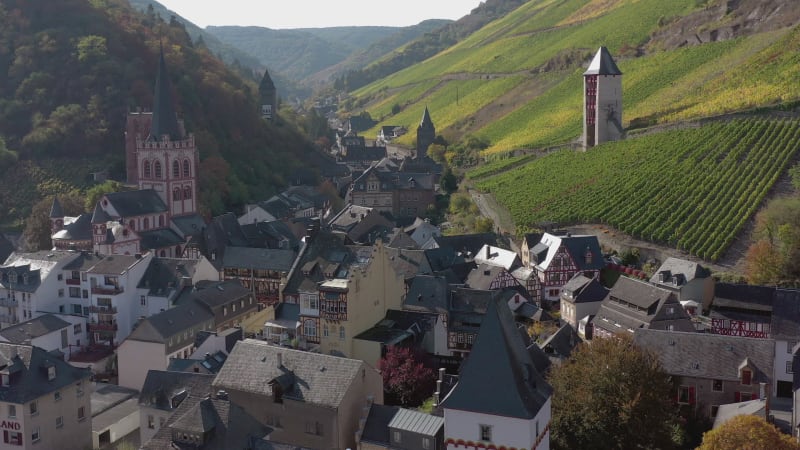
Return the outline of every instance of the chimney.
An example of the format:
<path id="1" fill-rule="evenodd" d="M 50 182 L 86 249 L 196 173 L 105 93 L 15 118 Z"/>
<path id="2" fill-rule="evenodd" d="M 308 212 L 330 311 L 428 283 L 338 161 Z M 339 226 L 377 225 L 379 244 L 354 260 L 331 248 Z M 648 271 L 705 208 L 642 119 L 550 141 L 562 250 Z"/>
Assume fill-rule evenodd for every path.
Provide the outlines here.
<path id="1" fill-rule="evenodd" d="M 283 367 L 282 357 L 282 353 L 278 352 L 280 353 L 277 353 L 277 367 L 279 368 Z"/>
<path id="2" fill-rule="evenodd" d="M 491 248 L 487 243 L 486 248 L 486 254 L 485 256 L 486 260 L 489 260 L 491 256 Z"/>

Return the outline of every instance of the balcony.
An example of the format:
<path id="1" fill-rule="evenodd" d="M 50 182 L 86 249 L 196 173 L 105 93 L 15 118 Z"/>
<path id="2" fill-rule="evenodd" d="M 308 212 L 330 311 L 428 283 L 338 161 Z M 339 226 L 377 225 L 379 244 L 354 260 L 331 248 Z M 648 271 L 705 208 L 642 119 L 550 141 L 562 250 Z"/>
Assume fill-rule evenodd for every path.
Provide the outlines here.
<path id="1" fill-rule="evenodd" d="M 98 314 L 117 314 L 117 308 L 113 306 L 97 306 L 93 305 L 88 307 L 89 313 Z"/>
<path id="2" fill-rule="evenodd" d="M 97 332 L 101 331 L 110 332 L 116 332 L 118 329 L 116 322 L 93 322 L 86 325 L 89 332 Z"/>
<path id="3" fill-rule="evenodd" d="M 121 287 L 109 286 L 93 286 L 91 289 L 92 294 L 101 295 L 116 295 L 122 293 L 123 289 Z"/>
<path id="4" fill-rule="evenodd" d="M 81 280 L 78 278 L 68 278 L 64 280 L 66 284 L 69 285 L 77 286 L 81 284 Z"/>

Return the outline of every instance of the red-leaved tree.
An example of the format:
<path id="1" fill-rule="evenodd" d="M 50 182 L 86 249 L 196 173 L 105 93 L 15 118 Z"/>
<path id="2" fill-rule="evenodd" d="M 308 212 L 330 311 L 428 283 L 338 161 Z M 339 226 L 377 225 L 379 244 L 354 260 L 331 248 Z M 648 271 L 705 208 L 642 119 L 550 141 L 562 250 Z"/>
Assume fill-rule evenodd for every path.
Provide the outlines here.
<path id="1" fill-rule="evenodd" d="M 385 396 L 384 403 L 391 405 L 398 405 L 406 407 L 415 407 L 420 405 L 433 394 L 436 383 L 435 371 L 426 364 L 426 357 L 423 352 L 406 347 L 390 346 L 385 355 L 379 362 L 378 368 L 382 376 Z"/>

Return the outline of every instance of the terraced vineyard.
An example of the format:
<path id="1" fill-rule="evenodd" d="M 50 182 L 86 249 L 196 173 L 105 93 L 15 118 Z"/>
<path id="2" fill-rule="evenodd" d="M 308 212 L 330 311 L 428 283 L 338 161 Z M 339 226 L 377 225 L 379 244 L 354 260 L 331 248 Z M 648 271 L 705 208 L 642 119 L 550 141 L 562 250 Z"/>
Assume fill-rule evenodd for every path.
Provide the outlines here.
<path id="1" fill-rule="evenodd" d="M 708 260 L 716 261 L 760 205 L 766 194 L 784 172 L 800 147 L 800 121 L 796 119 L 781 119 L 761 117 L 710 123 L 701 127 L 667 131 L 599 146 L 587 152 L 560 151 L 535 160 L 523 166 L 476 180 L 476 187 L 495 196 L 511 213 L 519 232 L 525 232 L 539 221 L 555 221 L 561 224 L 605 223 L 635 237 L 681 249 Z"/>

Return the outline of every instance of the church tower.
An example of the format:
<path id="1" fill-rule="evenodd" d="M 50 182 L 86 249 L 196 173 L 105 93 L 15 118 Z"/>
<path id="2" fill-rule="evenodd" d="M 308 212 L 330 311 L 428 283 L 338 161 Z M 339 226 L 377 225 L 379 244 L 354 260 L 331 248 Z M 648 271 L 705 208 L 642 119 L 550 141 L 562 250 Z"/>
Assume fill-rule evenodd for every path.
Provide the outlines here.
<path id="1" fill-rule="evenodd" d="M 136 159 L 133 168 L 128 167 L 128 182 L 136 181 L 140 190 L 154 189 L 167 206 L 169 215 L 173 217 L 197 213 L 197 187 L 199 158 L 193 135 L 187 135 L 182 122 L 178 120 L 172 100 L 170 83 L 162 48 L 160 53 L 155 88 L 153 113 L 130 113 L 128 117 L 126 143 L 131 140 L 134 156 L 126 155 L 127 160 Z M 148 134 L 143 133 L 148 130 Z"/>
<path id="2" fill-rule="evenodd" d="M 600 47 L 584 75 L 584 110 L 583 133 L 583 145 L 584 149 L 590 148 L 607 141 L 618 140 L 622 138 L 624 131 L 622 127 L 622 87 L 621 80 L 622 74 L 606 47 Z"/>
<path id="3" fill-rule="evenodd" d="M 420 124 L 417 129 L 416 152 L 416 158 L 421 159 L 427 157 L 427 151 L 429 146 L 434 142 L 436 135 L 435 127 L 431 119 L 429 111 L 426 105 Z"/>
<path id="4" fill-rule="evenodd" d="M 58 200 L 57 197 L 54 197 L 53 202 L 51 206 L 51 210 L 49 215 L 51 227 L 51 235 L 56 233 L 64 228 L 64 214 L 63 209 Z"/>
<path id="5" fill-rule="evenodd" d="M 266 68 L 263 77 L 259 85 L 259 90 L 261 113 L 261 117 L 265 120 L 274 122 L 277 111 L 277 93 L 276 88 Z"/>

